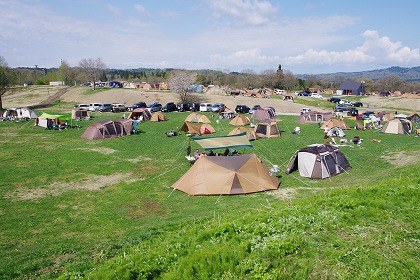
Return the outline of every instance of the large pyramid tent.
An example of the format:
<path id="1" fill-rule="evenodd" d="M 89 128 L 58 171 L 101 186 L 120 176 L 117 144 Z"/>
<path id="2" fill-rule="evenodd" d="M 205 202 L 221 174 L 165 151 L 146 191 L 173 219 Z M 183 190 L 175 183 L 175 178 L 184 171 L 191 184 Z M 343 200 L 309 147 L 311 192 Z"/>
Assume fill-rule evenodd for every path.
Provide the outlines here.
<path id="1" fill-rule="evenodd" d="M 247 154 L 249 155 L 231 156 L 214 156 L 200 157 L 188 171 L 176 182 L 171 187 L 191 195 L 227 195 L 253 193 L 258 192 L 277 189 L 280 183 L 279 179 L 274 175 L 270 173 L 268 169 L 255 154 Z"/>

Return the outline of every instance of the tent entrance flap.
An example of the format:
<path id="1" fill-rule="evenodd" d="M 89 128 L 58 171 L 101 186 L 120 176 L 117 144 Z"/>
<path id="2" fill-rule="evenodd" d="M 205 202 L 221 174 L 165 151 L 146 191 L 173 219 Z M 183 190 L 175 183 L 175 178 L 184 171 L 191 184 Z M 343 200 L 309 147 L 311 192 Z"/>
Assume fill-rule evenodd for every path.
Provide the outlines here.
<path id="1" fill-rule="evenodd" d="M 206 151 L 218 149 L 235 148 L 253 148 L 247 137 L 245 132 L 240 134 L 227 136 L 221 136 L 201 138 L 197 138 L 193 137 L 192 139 L 195 141 Z"/>

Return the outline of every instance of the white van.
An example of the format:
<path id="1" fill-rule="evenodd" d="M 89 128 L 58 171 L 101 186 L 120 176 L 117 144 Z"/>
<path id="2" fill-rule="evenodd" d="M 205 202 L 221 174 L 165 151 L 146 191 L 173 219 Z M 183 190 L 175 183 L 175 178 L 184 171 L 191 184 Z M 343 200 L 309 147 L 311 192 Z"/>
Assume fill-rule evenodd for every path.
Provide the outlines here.
<path id="1" fill-rule="evenodd" d="M 200 112 L 211 112 L 212 110 L 212 104 L 210 103 L 201 103 L 200 106 Z"/>
<path id="2" fill-rule="evenodd" d="M 89 111 L 98 111 L 102 105 L 102 103 L 90 103 L 89 106 Z"/>

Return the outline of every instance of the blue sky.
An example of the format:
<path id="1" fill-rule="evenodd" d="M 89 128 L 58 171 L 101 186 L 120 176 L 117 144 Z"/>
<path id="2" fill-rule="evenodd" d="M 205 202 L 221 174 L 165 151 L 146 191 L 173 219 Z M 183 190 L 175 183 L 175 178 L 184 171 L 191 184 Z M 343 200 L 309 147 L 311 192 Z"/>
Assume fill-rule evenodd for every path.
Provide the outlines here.
<path id="1" fill-rule="evenodd" d="M 276 70 L 279 64 L 286 70 L 296 74 L 311 74 L 373 70 L 396 66 L 408 67 L 420 66 L 420 50 L 419 21 L 420 1 L 416 0 L 355 0 L 351 1 L 325 0 L 302 1 L 296 0 L 146 0 L 125 0 L 115 1 L 93 0 L 0 0 L 0 55 L 4 57 L 10 67 L 30 66 L 49 67 L 59 67 L 61 58 L 74 67 L 84 58 L 101 58 L 109 68 L 162 68 L 207 69 L 234 71 L 252 70 L 257 73 L 268 69 Z"/>

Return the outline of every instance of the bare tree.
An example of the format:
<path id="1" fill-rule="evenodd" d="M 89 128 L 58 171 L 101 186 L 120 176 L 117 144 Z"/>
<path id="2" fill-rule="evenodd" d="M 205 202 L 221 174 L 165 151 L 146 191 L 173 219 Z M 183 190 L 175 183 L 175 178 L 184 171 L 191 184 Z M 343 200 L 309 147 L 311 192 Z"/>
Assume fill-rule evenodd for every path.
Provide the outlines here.
<path id="1" fill-rule="evenodd" d="M 196 82 L 196 78 L 197 74 L 193 72 L 189 71 L 181 70 L 174 70 L 170 72 L 168 83 L 171 89 L 179 95 L 180 102 L 185 104 L 190 103 L 195 103 L 199 102 L 201 98 L 199 96 L 195 95 L 188 91 L 188 87 L 192 85 Z"/>
<path id="2" fill-rule="evenodd" d="M 96 87 L 96 81 L 98 81 L 103 71 L 106 67 L 105 63 L 102 62 L 101 58 L 92 59 L 90 58 L 88 59 L 82 59 L 79 63 L 79 65 L 83 73 L 93 84 L 93 88 L 95 91 Z"/>
<path id="3" fill-rule="evenodd" d="M 13 81 L 12 76 L 10 70 L 5 59 L 1 56 L 0 57 L 0 109 L 3 109 L 2 104 L 2 95 L 4 94 L 12 88 Z"/>
<path id="4" fill-rule="evenodd" d="M 285 89 L 289 91 L 295 89 L 298 83 L 298 79 L 296 77 L 292 72 L 288 71 L 286 71 L 283 75 L 283 84 Z"/>

